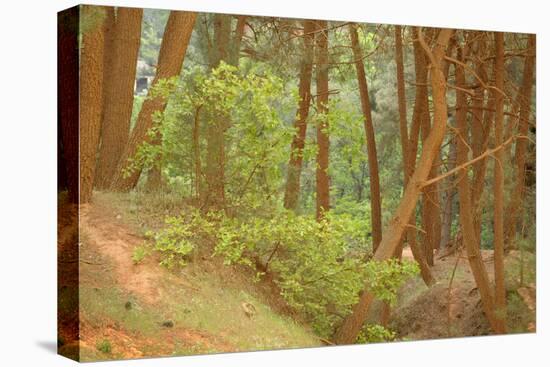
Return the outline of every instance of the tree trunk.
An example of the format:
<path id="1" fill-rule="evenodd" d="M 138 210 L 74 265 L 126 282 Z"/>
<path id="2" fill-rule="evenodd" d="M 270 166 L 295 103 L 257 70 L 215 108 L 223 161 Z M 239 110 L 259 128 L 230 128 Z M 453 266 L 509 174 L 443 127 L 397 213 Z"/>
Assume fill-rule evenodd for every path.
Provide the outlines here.
<path id="1" fill-rule="evenodd" d="M 313 21 L 304 20 L 304 56 L 302 62 L 299 79 L 299 96 L 300 100 L 294 126 L 296 130 L 291 146 L 290 160 L 288 165 L 287 182 L 285 190 L 284 207 L 292 210 L 296 210 L 299 198 L 301 171 L 303 159 L 303 149 L 305 144 L 305 140 L 307 127 L 307 120 L 311 99 L 311 83 L 312 75 L 313 47 L 315 24 Z"/>
<path id="2" fill-rule="evenodd" d="M 401 202 L 383 234 L 381 242 L 373 258 L 374 262 L 389 259 L 394 253 L 408 224 L 422 190 L 423 184 L 428 177 L 434 160 L 440 149 L 446 130 L 447 111 L 446 98 L 446 82 L 442 68 L 443 58 L 447 44 L 453 31 L 449 29 L 442 29 L 439 33 L 438 39 L 432 51 L 428 50 L 426 45 L 426 52 L 431 60 L 431 81 L 434 105 L 434 124 L 423 146 L 422 153 L 418 165 L 410 179 Z M 354 342 L 365 321 L 369 307 L 374 297 L 369 290 L 368 282 L 359 298 L 359 302 L 354 306 L 351 314 L 345 318 L 343 323 L 335 335 L 334 340 L 336 344 L 348 344 Z M 418 36 L 423 39 L 420 31 Z"/>
<path id="3" fill-rule="evenodd" d="M 200 117 L 202 106 L 198 106 L 195 110 L 193 129 L 193 136 L 194 168 L 194 180 L 195 198 L 198 204 L 201 202 L 202 178 L 202 169 L 200 147 Z"/>
<path id="4" fill-rule="evenodd" d="M 229 115 L 219 115 L 217 116 L 212 116 L 212 120 L 207 124 L 206 134 L 207 142 L 206 167 L 205 171 L 207 190 L 203 196 L 205 201 L 204 207 L 208 209 L 220 209 L 225 207 L 225 132 L 231 124 Z M 211 69 L 217 68 L 222 61 L 234 66 L 238 65 L 238 57 L 239 53 L 235 45 L 240 43 L 244 30 L 244 19 L 237 22 L 237 30 L 231 38 L 231 16 L 220 14 L 214 14 L 214 36 L 213 47 L 210 51 L 209 56 Z"/>
<path id="5" fill-rule="evenodd" d="M 82 8 L 82 16 L 86 18 L 89 27 L 82 32 L 80 68 L 80 100 L 79 104 L 80 134 L 79 152 L 80 156 L 80 203 L 86 203 L 91 201 L 96 164 L 96 155 L 99 142 L 101 127 L 103 86 L 105 26 L 105 9 L 101 7 L 84 6 Z"/>
<path id="6" fill-rule="evenodd" d="M 328 118 L 326 115 L 328 112 L 329 90 L 328 69 L 329 69 L 328 50 L 328 25 L 327 21 L 316 21 L 318 33 L 315 40 L 317 57 L 316 64 L 316 81 L 317 107 L 318 113 L 325 115 L 317 125 L 317 142 L 318 148 L 317 157 L 316 180 L 316 216 L 319 221 L 330 208 L 329 177 L 328 172 L 329 152 Z"/>
<path id="7" fill-rule="evenodd" d="M 438 207 L 437 192 L 438 186 L 436 183 L 423 188 L 422 199 L 423 251 L 427 264 L 433 267 L 434 261 L 433 256 L 433 252 L 436 247 L 435 242 L 439 236 L 438 232 Z M 420 45 L 417 41 L 414 45 L 415 49 L 415 64 L 420 77 L 418 81 L 420 85 L 418 85 L 420 92 L 416 101 L 421 107 L 421 109 L 418 117 L 420 121 L 422 145 L 424 144 L 430 133 L 431 127 L 431 120 L 429 111 L 427 65 L 426 57 Z M 430 172 L 429 178 L 434 178 L 437 174 L 437 170 L 439 162 L 439 153 L 432 165 Z"/>
<path id="8" fill-rule="evenodd" d="M 76 6 L 58 14 L 58 46 L 57 51 L 58 61 L 57 65 L 58 77 L 58 132 L 61 136 L 61 150 L 63 154 L 60 168 L 64 171 L 69 201 L 75 204 L 79 202 L 79 48 L 79 42 L 78 38 L 80 19 L 80 7 Z"/>
<path id="9" fill-rule="evenodd" d="M 464 171 L 460 173 L 458 188 L 460 208 L 459 214 L 463 238 L 463 242 L 466 248 L 471 269 L 479 291 L 484 312 L 492 328 L 496 332 L 501 332 L 496 321 L 494 310 L 494 302 L 487 273 L 480 253 L 479 242 L 479 238 L 476 236 L 474 224 L 470 182 L 468 175 L 468 166 Z M 457 90 L 457 130 L 462 138 L 458 140 L 457 151 L 457 166 L 468 161 L 468 146 L 465 140 L 467 136 L 467 109 L 468 109 L 466 97 L 463 91 Z M 455 70 L 457 86 L 464 88 L 466 84 L 463 67 L 457 65 Z"/>
<path id="10" fill-rule="evenodd" d="M 121 154 L 128 141 L 133 104 L 134 88 L 138 55 L 141 36 L 141 26 L 143 10 L 139 8 L 130 8 L 118 7 L 116 21 L 110 28 L 109 41 L 105 51 L 110 55 L 106 58 L 105 73 L 104 106 L 100 150 L 96 178 L 96 188 L 105 189 L 110 186 Z M 110 13 L 115 11 L 111 8 Z M 111 14 L 109 18 L 115 16 Z"/>
<path id="11" fill-rule="evenodd" d="M 368 90 L 368 86 L 364 69 L 363 56 L 359 43 L 357 31 L 353 23 L 349 28 L 359 88 L 362 108 L 364 119 L 364 126 L 366 138 L 368 159 L 370 180 L 371 227 L 371 231 L 373 240 L 373 253 L 377 249 L 382 237 L 381 202 L 380 191 L 379 174 L 376 145 L 371 109 Z"/>
<path id="12" fill-rule="evenodd" d="M 525 173 L 526 158 L 528 143 L 527 137 L 529 130 L 529 123 L 531 111 L 531 100 L 534 81 L 536 46 L 536 39 L 534 34 L 530 34 L 528 40 L 528 53 L 525 58 L 524 65 L 522 86 L 520 90 L 520 96 L 519 133 L 520 137 L 516 142 L 515 156 L 516 172 L 515 184 L 509 205 L 506 210 L 505 239 L 508 246 L 515 241 L 517 227 L 520 222 L 522 211 L 522 207 L 521 202 L 523 197 L 526 171 Z"/>
<path id="13" fill-rule="evenodd" d="M 504 153 L 502 148 L 495 153 L 494 166 L 494 264 L 495 286 L 495 304 L 497 321 L 499 330 L 506 332 L 506 296 L 504 266 L 504 166 Z M 499 91 L 504 91 L 504 37 L 503 33 L 495 32 L 495 64 L 494 68 L 496 87 Z M 497 91 L 494 91 L 495 105 L 495 146 L 499 146 L 503 144 L 504 96 Z"/>
<path id="14" fill-rule="evenodd" d="M 407 166 L 408 170 L 407 175 L 407 179 L 405 187 L 407 187 L 416 167 L 416 161 L 421 123 L 427 113 L 427 85 L 428 81 L 427 76 L 427 69 L 424 51 L 420 45 L 418 40 L 414 40 L 415 77 L 416 87 L 411 130 L 409 135 L 409 139 L 407 159 Z M 425 252 L 417 241 L 416 230 L 416 214 L 413 209 L 406 231 L 406 236 L 408 244 L 415 260 L 419 266 L 421 275 L 426 285 L 430 286 L 434 281 L 431 271 L 427 262 Z M 415 32 L 418 36 L 418 31 L 416 28 Z"/>
<path id="15" fill-rule="evenodd" d="M 454 180 L 456 176 L 450 175 L 445 181 L 446 190 L 445 191 L 444 203 L 442 220 L 440 248 L 442 250 L 449 246 L 451 239 L 451 232 L 453 220 L 453 205 L 455 194 Z M 447 167 L 447 171 L 450 171 L 456 167 L 456 147 L 457 139 L 455 135 L 453 135 L 450 140 L 449 145 L 449 153 Z"/>
<path id="16" fill-rule="evenodd" d="M 195 23 L 196 13 L 192 12 L 176 11 L 172 11 L 168 19 L 161 45 L 158 61 L 157 71 L 152 86 L 153 89 L 160 79 L 165 79 L 179 75 L 193 28 Z M 161 97 L 150 98 L 148 92 L 148 97 L 144 102 L 137 119 L 136 125 L 130 135 L 129 139 L 117 165 L 113 182 L 112 189 L 118 191 L 128 191 L 135 187 L 139 178 L 141 173 L 141 169 L 134 170 L 129 175 L 125 176 L 123 172 L 128 165 L 128 160 L 134 157 L 140 145 L 144 142 L 149 142 L 150 138 L 147 134 L 153 125 L 152 115 L 158 111 L 163 111 L 166 105 L 166 100 Z"/>

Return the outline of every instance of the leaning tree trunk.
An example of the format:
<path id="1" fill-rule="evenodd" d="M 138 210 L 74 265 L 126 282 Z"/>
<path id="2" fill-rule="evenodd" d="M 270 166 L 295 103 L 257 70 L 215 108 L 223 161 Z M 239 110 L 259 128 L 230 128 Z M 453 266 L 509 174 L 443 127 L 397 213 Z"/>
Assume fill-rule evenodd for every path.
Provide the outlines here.
<path id="1" fill-rule="evenodd" d="M 316 79 L 317 109 L 319 113 L 324 115 L 317 124 L 317 143 L 318 147 L 317 158 L 316 181 L 316 191 L 317 195 L 316 202 L 316 216 L 319 221 L 330 208 L 329 177 L 328 173 L 329 155 L 328 112 L 329 91 L 328 68 L 329 70 L 328 49 L 328 25 L 327 21 L 316 21 L 317 28 L 316 45 L 317 58 L 316 63 Z"/>
<path id="2" fill-rule="evenodd" d="M 506 333 L 506 296 L 504 266 L 504 170 L 503 166 L 504 162 L 504 151 L 501 149 L 495 153 L 494 166 L 494 267 L 495 289 L 495 305 L 498 328 Z M 494 36 L 495 40 L 495 64 L 494 69 L 496 88 L 500 91 L 504 91 L 504 35 L 500 32 L 495 32 Z M 499 146 L 503 144 L 504 98 L 503 94 L 494 90 L 495 106 L 495 146 Z"/>
<path id="3" fill-rule="evenodd" d="M 99 142 L 101 126 L 103 86 L 103 69 L 105 30 L 104 8 L 99 8 L 102 12 L 96 11 L 92 6 L 82 6 L 82 16 L 87 18 L 88 28 L 83 31 L 81 44 L 80 69 L 80 100 L 79 104 L 80 134 L 79 150 L 80 158 L 80 203 L 86 203 L 91 201 L 96 163 L 96 155 Z"/>
<path id="4" fill-rule="evenodd" d="M 171 11 L 165 30 L 159 54 L 157 70 L 151 89 L 157 84 L 159 80 L 165 79 L 179 75 L 195 22 L 196 13 L 192 12 L 176 11 Z M 134 157 L 140 145 L 145 142 L 150 142 L 151 138 L 147 134 L 153 125 L 153 120 L 152 115 L 158 111 L 163 111 L 166 105 L 166 100 L 159 96 L 152 98 L 148 94 L 148 98 L 144 102 L 137 119 L 136 125 L 132 131 L 125 148 L 118 162 L 111 188 L 117 191 L 128 191 L 135 187 L 142 170 L 138 168 L 125 175 L 124 171 L 128 167 L 129 159 L 135 158 Z"/>
<path id="5" fill-rule="evenodd" d="M 138 55 L 139 51 L 141 35 L 141 27 L 143 10 L 139 8 L 129 8 L 119 7 L 117 11 L 116 22 L 109 33 L 111 38 L 110 45 L 106 47 L 106 52 L 110 54 L 105 65 L 106 75 L 104 93 L 104 106 L 101 140 L 95 186 L 100 189 L 105 189 L 110 186 L 120 157 L 128 141 L 133 104 L 134 88 Z"/>
<path id="6" fill-rule="evenodd" d="M 401 26 L 397 25 L 394 28 L 395 53 L 397 94 L 398 100 L 399 122 L 400 140 L 402 152 L 403 170 L 403 181 L 405 188 L 408 182 L 409 174 L 408 156 L 409 146 L 406 99 L 405 83 L 404 78 L 403 45 L 402 42 L 402 31 Z M 380 324 L 386 328 L 391 316 L 391 307 L 389 302 L 384 302 L 380 317 Z M 403 248 L 403 238 L 395 251 L 394 257 L 401 260 Z"/>
<path id="7" fill-rule="evenodd" d="M 453 31 L 449 29 L 442 29 L 439 33 L 436 43 L 431 52 L 424 43 L 425 50 L 431 61 L 431 80 L 434 108 L 434 123 L 429 135 L 424 144 L 418 165 L 410 179 L 401 202 L 383 234 L 381 243 L 373 258 L 374 261 L 382 261 L 391 257 L 394 253 L 408 224 L 422 190 L 423 185 L 429 175 L 434 160 L 439 152 L 446 130 L 447 111 L 446 98 L 446 82 L 442 67 L 445 50 Z M 375 296 L 369 291 L 369 284 L 367 283 L 359 298 L 359 302 L 354 306 L 351 314 L 345 318 L 343 323 L 335 335 L 334 340 L 336 344 L 349 344 L 355 341 L 366 319 L 370 305 Z M 419 32 L 419 39 L 423 40 L 421 32 Z"/>
<path id="8" fill-rule="evenodd" d="M 382 234 L 381 205 L 379 174 L 375 136 L 372 118 L 372 114 L 369 97 L 368 86 L 364 68 L 363 57 L 362 51 L 359 43 L 357 31 L 354 24 L 350 24 L 349 29 L 358 82 L 364 121 L 364 126 L 366 138 L 369 169 L 370 183 L 371 224 L 371 230 L 373 242 L 373 253 L 377 249 L 381 240 Z"/>
<path id="9" fill-rule="evenodd" d="M 522 214 L 521 207 L 521 202 L 523 197 L 524 191 L 526 172 L 526 157 L 528 144 L 527 135 L 529 131 L 529 122 L 531 111 L 531 100 L 534 81 L 536 46 L 536 40 L 535 35 L 531 34 L 528 40 L 528 48 L 524 63 L 522 88 L 521 86 L 520 92 L 519 138 L 516 143 L 515 157 L 516 169 L 516 173 L 515 184 L 509 204 L 506 211 L 505 238 L 508 246 L 515 240 L 517 228 Z"/>
<path id="10" fill-rule="evenodd" d="M 427 85 L 428 81 L 427 76 L 427 68 L 424 51 L 421 47 L 418 40 L 414 40 L 415 77 L 416 86 L 415 97 L 415 103 L 413 111 L 411 131 L 409 137 L 407 160 L 407 187 L 415 169 L 421 123 L 427 113 Z M 417 241 L 416 234 L 416 217 L 414 209 L 405 232 L 408 244 L 415 260 L 419 265 L 421 276 L 427 286 L 434 284 L 434 280 L 424 252 Z M 416 28 L 414 33 L 419 34 Z"/>
<path id="11" fill-rule="evenodd" d="M 435 242 L 439 235 L 437 232 L 438 224 L 440 225 L 438 218 L 438 202 L 437 197 L 438 185 L 435 183 L 422 189 L 422 216 L 423 238 L 423 253 L 427 263 L 430 265 L 434 265 L 433 252 L 436 246 Z M 421 135 L 423 145 L 430 133 L 431 127 L 431 120 L 429 107 L 428 90 L 427 63 L 426 56 L 419 42 L 414 42 L 415 54 L 415 66 L 416 70 L 419 74 L 418 85 L 419 90 L 418 99 L 415 103 L 419 104 L 421 108 L 418 118 L 420 119 Z M 437 174 L 437 166 L 439 163 L 439 153 L 432 165 L 429 178 L 434 178 Z"/>
<path id="12" fill-rule="evenodd" d="M 294 126 L 296 130 L 291 146 L 290 160 L 288 165 L 287 180 L 284 199 L 284 207 L 292 210 L 296 210 L 300 191 L 300 180 L 303 158 L 303 151 L 305 144 L 307 125 L 307 121 L 311 100 L 311 88 L 313 53 L 313 47 L 315 23 L 305 19 L 303 32 L 304 42 L 304 54 L 299 77 L 299 105 Z"/>

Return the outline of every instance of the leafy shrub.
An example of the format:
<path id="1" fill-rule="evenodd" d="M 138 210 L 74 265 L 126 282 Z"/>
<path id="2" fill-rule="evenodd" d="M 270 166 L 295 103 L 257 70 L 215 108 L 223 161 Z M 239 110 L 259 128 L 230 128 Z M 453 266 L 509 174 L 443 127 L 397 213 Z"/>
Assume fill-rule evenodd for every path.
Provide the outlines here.
<path id="1" fill-rule="evenodd" d="M 210 233 L 214 225 L 213 216 L 202 217 L 198 210 L 191 210 L 188 215 L 174 216 L 165 217 L 165 226 L 160 230 L 156 232 L 149 232 L 145 235 L 150 238 L 153 250 L 160 253 L 162 259 L 160 264 L 169 268 L 176 266 L 186 266 L 190 256 L 196 249 L 197 240 L 201 237 L 201 234 L 206 235 Z"/>
<path id="2" fill-rule="evenodd" d="M 146 256 L 147 254 L 147 250 L 145 246 L 138 246 L 133 249 L 132 259 L 135 265 L 141 263 Z"/>
<path id="3" fill-rule="evenodd" d="M 204 215 L 195 209 L 186 216 L 167 217 L 165 228 L 152 235 L 154 249 L 163 255 L 162 265 L 185 265 L 189 255 L 201 241 L 214 241 L 213 256 L 221 256 L 226 265 L 239 264 L 258 268 L 257 277 L 269 271 L 280 288 L 282 296 L 290 306 L 306 317 L 319 335 L 329 337 L 345 316 L 351 312 L 351 308 L 358 300 L 358 294 L 367 284 L 376 297 L 391 303 L 395 302 L 397 290 L 406 279 L 418 273 L 416 263 L 400 262 L 394 259 L 380 262 L 364 261 L 371 251 L 368 236 L 368 224 L 363 220 L 343 214 L 327 213 L 323 220 L 318 221 L 312 216 L 297 215 L 291 211 L 281 210 L 267 218 L 257 216 L 242 218 L 229 217 L 221 212 L 214 212 Z"/>
<path id="4" fill-rule="evenodd" d="M 409 277 L 419 272 L 415 263 L 400 263 L 396 260 L 381 262 L 365 262 L 364 260 L 370 248 L 366 238 L 367 229 L 364 222 L 346 215 L 335 215 L 329 212 L 323 221 L 319 222 L 312 217 L 295 215 L 294 213 L 285 211 L 271 218 L 256 217 L 248 221 L 239 221 L 235 219 L 224 219 L 218 233 L 218 241 L 214 251 L 215 255 L 223 256 L 226 264 L 240 263 L 249 265 L 259 262 L 263 264 L 266 270 L 276 275 L 275 279 L 281 290 L 281 294 L 291 307 L 300 311 L 310 319 L 316 331 L 321 335 L 328 336 L 357 301 L 359 291 L 363 289 L 366 280 L 371 286 L 371 290 L 378 298 L 391 302 L 395 301 L 397 289 Z"/>
<path id="5" fill-rule="evenodd" d="M 416 263 L 408 261 L 399 261 L 393 258 L 382 262 L 376 261 L 369 261 L 366 265 L 366 278 L 368 279 L 370 291 L 373 292 L 378 299 L 394 304 L 397 300 L 397 296 L 396 292 L 403 283 L 409 278 L 418 274 L 420 269 Z"/>
<path id="6" fill-rule="evenodd" d="M 381 325 L 375 324 L 366 324 L 362 329 L 357 338 L 357 342 L 362 344 L 367 343 L 376 343 L 394 341 L 396 338 L 396 333 L 386 328 Z"/>

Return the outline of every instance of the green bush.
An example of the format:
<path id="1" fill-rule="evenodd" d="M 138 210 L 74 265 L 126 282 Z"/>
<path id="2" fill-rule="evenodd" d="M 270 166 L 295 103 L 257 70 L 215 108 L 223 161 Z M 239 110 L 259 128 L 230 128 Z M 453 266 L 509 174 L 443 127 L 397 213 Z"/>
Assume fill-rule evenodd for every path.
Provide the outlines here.
<path id="1" fill-rule="evenodd" d="M 305 316 L 319 335 L 329 337 L 345 316 L 349 314 L 353 305 L 358 301 L 358 294 L 367 284 L 376 297 L 394 304 L 397 291 L 404 281 L 419 272 L 416 263 L 398 261 L 394 259 L 380 262 L 365 260 L 371 252 L 368 234 L 368 225 L 363 219 L 343 214 L 327 213 L 323 220 L 318 221 L 312 216 L 298 215 L 288 210 L 278 210 L 274 216 L 266 218 L 257 216 L 242 218 L 229 217 L 219 211 L 203 215 L 196 209 L 185 216 L 167 218 L 163 229 L 151 235 L 153 246 L 163 257 L 161 264 L 166 266 L 185 265 L 190 253 L 201 243 L 212 241 L 214 245 L 212 256 L 222 257 L 225 265 L 239 264 L 256 268 L 258 277 L 265 272 L 272 274 L 281 291 L 281 295 L 291 307 Z"/>
<path id="2" fill-rule="evenodd" d="M 159 231 L 145 233 L 152 243 L 152 249 L 161 254 L 161 260 L 160 264 L 169 268 L 176 266 L 185 266 L 189 260 L 190 256 L 197 248 L 197 243 L 201 236 L 210 234 L 214 225 L 213 216 L 207 216 L 203 217 L 198 210 L 190 210 L 188 215 L 170 216 L 165 218 L 165 226 Z"/>
<path id="3" fill-rule="evenodd" d="M 362 329 L 357 339 L 357 343 L 362 343 L 360 344 L 369 343 L 374 343 L 387 342 L 396 340 L 396 333 L 380 325 L 376 324 L 366 324 Z"/>

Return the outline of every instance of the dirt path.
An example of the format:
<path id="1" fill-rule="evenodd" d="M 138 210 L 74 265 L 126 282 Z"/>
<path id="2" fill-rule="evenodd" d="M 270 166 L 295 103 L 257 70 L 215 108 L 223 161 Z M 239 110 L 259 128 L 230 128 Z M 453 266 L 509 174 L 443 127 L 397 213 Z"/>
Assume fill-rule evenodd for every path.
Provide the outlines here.
<path id="1" fill-rule="evenodd" d="M 166 293 L 164 285 L 167 281 L 173 285 L 185 286 L 185 281 L 158 265 L 158 260 L 151 256 L 138 265 L 133 264 L 132 255 L 135 247 L 143 244 L 144 239 L 136 234 L 130 226 L 124 223 L 121 217 L 112 209 L 100 203 L 80 207 L 80 218 L 81 241 L 80 246 L 80 286 L 100 290 L 112 283 L 125 294 L 129 294 L 137 303 L 156 310 L 167 310 L 166 299 L 171 296 Z M 105 339 L 109 340 L 117 354 L 117 358 L 139 358 L 147 356 L 169 356 L 182 347 L 192 350 L 199 345 L 202 350 L 212 350 L 218 352 L 236 351 L 234 347 L 220 336 L 211 335 L 205 332 L 190 329 L 177 325 L 166 328 L 161 325 L 162 319 L 159 319 L 158 329 L 151 335 L 147 336 L 136 330 L 128 330 L 118 322 L 111 319 L 106 315 L 99 315 L 81 307 L 80 316 L 80 347 L 88 351 L 86 360 L 102 359 L 106 356 L 96 354 L 96 344 Z M 122 300 L 119 308 L 125 308 Z M 164 313 L 159 311 L 159 318 Z"/>
<path id="2" fill-rule="evenodd" d="M 123 287 L 141 298 L 145 303 L 152 304 L 158 302 L 160 296 L 158 284 L 162 268 L 147 266 L 134 266 L 132 256 L 134 248 L 142 244 L 144 239 L 136 235 L 126 226 L 122 223 L 120 218 L 106 208 L 99 205 L 82 205 L 80 213 L 80 226 L 84 237 L 83 246 L 91 246 L 99 253 L 107 256 L 113 261 L 116 274 L 116 281 Z"/>

